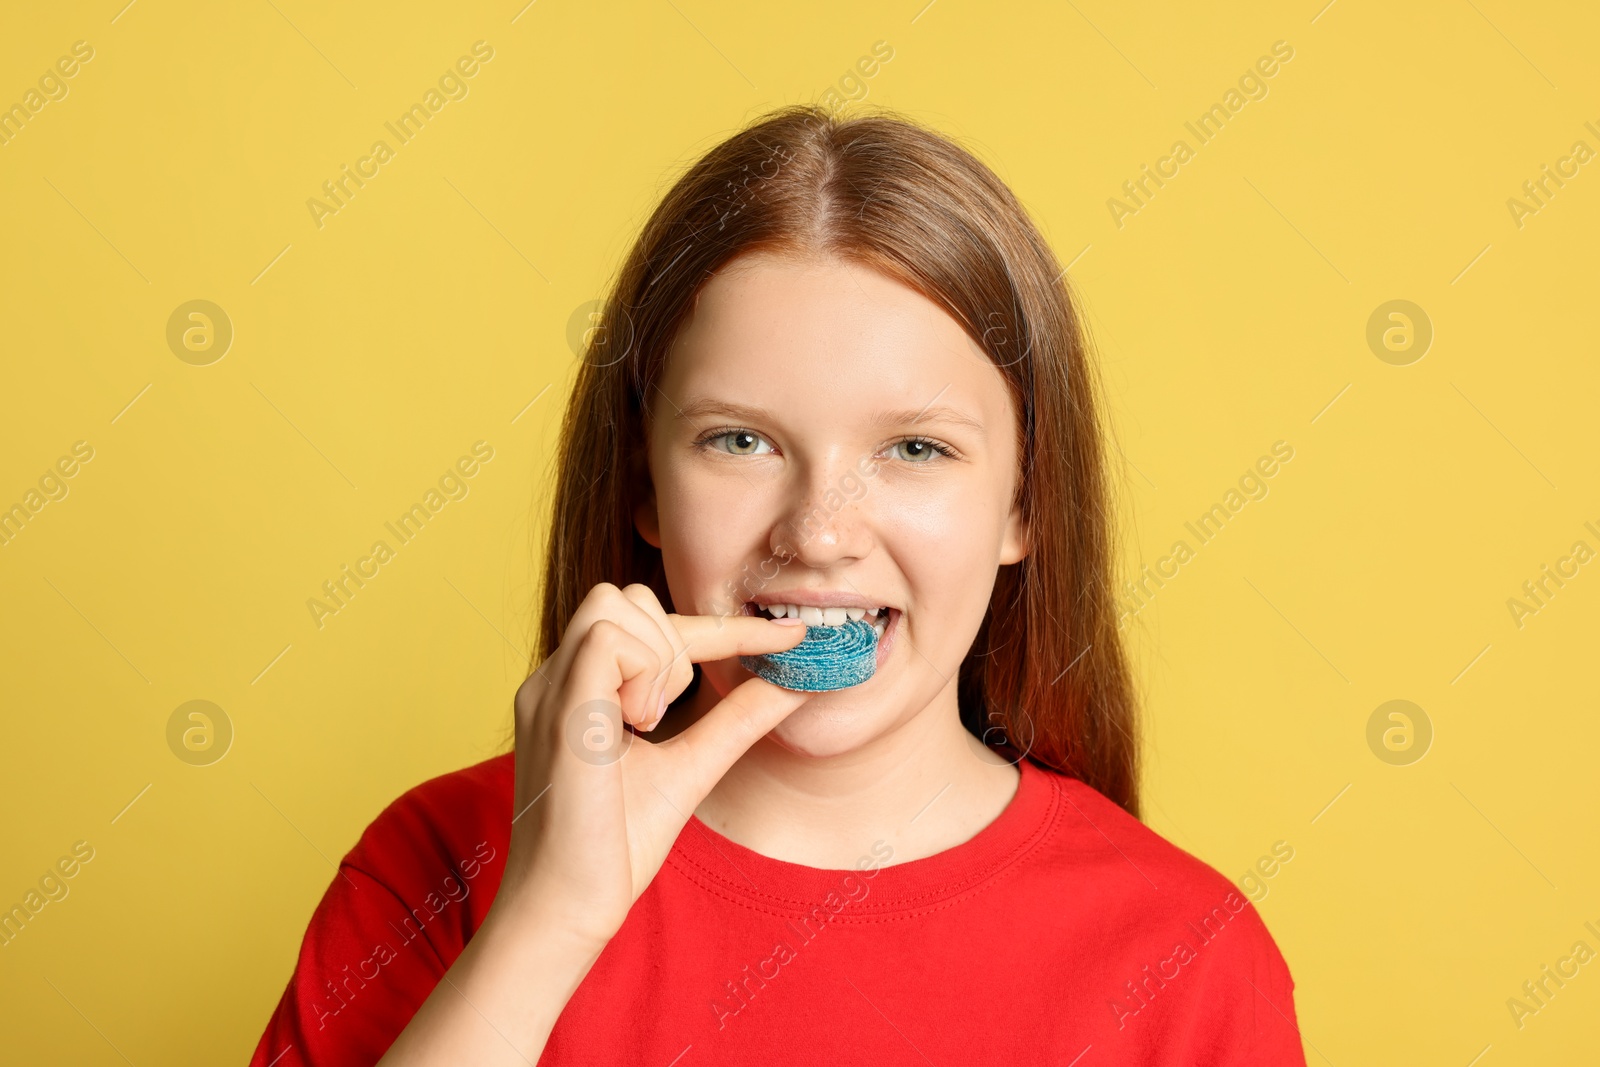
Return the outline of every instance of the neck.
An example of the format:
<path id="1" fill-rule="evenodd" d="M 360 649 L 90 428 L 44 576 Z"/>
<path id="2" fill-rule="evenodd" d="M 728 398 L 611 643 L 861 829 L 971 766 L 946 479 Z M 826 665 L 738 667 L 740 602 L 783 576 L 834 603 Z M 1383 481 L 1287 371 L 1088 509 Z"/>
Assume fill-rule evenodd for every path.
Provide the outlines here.
<path id="1" fill-rule="evenodd" d="M 770 735 L 757 742 L 716 785 L 694 812 L 710 827 L 738 844 L 772 858 L 824 869 L 848 869 L 879 840 L 892 846 L 894 864 L 933 855 L 967 841 L 1000 815 L 1016 792 L 1019 769 L 982 744 L 960 722 L 953 681 L 916 715 L 863 746 L 837 755 L 814 756 L 792 750 Z M 704 680 L 682 716 L 686 723 L 696 720 L 721 698 Z"/>

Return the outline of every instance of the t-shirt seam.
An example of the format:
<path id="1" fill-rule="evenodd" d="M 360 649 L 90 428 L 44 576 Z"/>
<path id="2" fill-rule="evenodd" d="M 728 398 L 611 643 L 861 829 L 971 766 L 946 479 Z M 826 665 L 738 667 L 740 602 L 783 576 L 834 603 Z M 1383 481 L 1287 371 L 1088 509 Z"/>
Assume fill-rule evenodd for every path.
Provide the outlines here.
<path id="1" fill-rule="evenodd" d="M 395 888 L 359 862 L 352 861 L 347 857 L 341 860 L 341 866 L 358 872 L 366 876 L 372 884 L 384 891 L 401 909 L 407 919 L 414 918 L 412 908 Z M 441 947 L 435 943 L 432 934 L 425 925 L 419 929 L 419 933 L 433 956 L 433 962 L 439 965 L 436 969 L 448 969 L 449 964 L 445 960 Z M 367 914 L 375 914 L 369 909 Z M 409 944 L 412 938 L 404 942 Z"/>
<path id="2" fill-rule="evenodd" d="M 1059 830 L 1063 808 L 1060 782 L 1050 774 L 1052 789 L 1049 805 L 1034 832 L 984 874 L 969 876 L 965 884 L 958 882 L 953 890 L 947 885 L 884 907 L 897 909 L 864 915 L 845 916 L 842 909 L 827 921 L 863 925 L 912 920 L 960 904 L 1000 883 L 1042 852 Z M 683 876 L 705 891 L 750 910 L 780 918 L 794 918 L 792 914 L 777 910 L 776 905 L 789 904 L 803 916 L 828 906 L 823 902 L 800 901 L 756 890 L 760 899 L 753 899 L 748 892 L 729 888 L 731 883 L 688 856 L 675 850 L 668 855 L 668 862 Z M 920 907 L 917 902 L 937 893 L 947 893 Z M 861 871 L 844 871 L 846 875 L 860 875 Z"/>

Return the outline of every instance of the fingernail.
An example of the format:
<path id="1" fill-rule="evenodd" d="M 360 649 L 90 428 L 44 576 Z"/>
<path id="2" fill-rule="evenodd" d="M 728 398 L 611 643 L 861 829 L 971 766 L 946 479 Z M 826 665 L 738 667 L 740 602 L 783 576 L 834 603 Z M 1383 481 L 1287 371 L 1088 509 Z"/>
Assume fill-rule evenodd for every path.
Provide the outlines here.
<path id="1" fill-rule="evenodd" d="M 782 626 L 803 626 L 807 625 L 802 619 L 789 617 L 769 620 L 774 624 Z"/>
<path id="2" fill-rule="evenodd" d="M 658 722 L 663 715 L 669 702 L 664 691 L 659 702 L 658 710 L 655 718 Z"/>

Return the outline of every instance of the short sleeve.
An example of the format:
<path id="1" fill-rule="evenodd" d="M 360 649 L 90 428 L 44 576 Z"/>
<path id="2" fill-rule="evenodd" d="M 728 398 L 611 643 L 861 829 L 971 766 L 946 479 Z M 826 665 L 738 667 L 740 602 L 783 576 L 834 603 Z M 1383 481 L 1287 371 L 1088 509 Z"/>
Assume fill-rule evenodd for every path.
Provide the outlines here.
<path id="1" fill-rule="evenodd" d="M 1247 905 L 1224 936 L 1239 935 L 1226 946 L 1207 976 L 1206 1009 L 1197 1020 L 1190 1063 L 1232 1067 L 1305 1067 L 1306 1062 L 1293 999 L 1294 983 L 1284 958 L 1252 903 Z"/>
<path id="2" fill-rule="evenodd" d="M 250 1063 L 252 1067 L 369 1067 L 383 1056 L 461 952 L 481 922 L 498 886 L 507 842 L 509 799 L 467 777 L 452 775 L 422 784 L 395 800 L 369 826 L 341 863 L 308 922 L 292 975 L 267 1024 Z"/>
<path id="3" fill-rule="evenodd" d="M 293 973 L 255 1051 L 250 1067 L 367 1067 L 381 1058 L 448 968 L 419 927 L 418 919 L 394 891 L 346 859 L 315 909 L 304 936 Z"/>

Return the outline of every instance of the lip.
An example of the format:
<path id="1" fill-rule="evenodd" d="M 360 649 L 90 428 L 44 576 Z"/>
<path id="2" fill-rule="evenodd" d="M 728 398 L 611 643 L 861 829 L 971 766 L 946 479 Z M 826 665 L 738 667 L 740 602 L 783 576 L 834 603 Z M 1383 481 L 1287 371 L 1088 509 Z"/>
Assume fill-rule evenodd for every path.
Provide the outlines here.
<path id="1" fill-rule="evenodd" d="M 875 671 L 874 676 L 882 669 L 895 642 L 903 613 L 898 608 L 890 608 L 884 634 L 878 643 L 875 660 Z"/>

